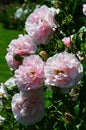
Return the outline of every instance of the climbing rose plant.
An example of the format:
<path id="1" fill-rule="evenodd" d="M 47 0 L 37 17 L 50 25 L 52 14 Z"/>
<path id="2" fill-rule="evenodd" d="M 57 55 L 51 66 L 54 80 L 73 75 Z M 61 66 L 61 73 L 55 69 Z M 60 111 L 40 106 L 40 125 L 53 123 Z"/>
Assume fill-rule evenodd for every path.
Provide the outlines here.
<path id="1" fill-rule="evenodd" d="M 17 39 L 12 40 L 8 46 L 7 51 L 7 53 L 5 57 L 8 65 L 11 70 L 13 73 L 11 78 L 0 86 L 1 91 L 0 92 L 1 97 L 6 96 L 9 100 L 9 96 L 7 94 L 6 88 L 8 90 L 16 88 L 16 90 L 11 97 L 11 109 L 14 117 L 16 121 L 25 126 L 37 124 L 35 123 L 42 121 L 47 114 L 46 109 L 49 109 L 50 106 L 52 111 L 53 108 L 52 103 L 55 105 L 55 102 L 58 102 L 59 100 L 56 96 L 59 92 L 61 96 L 64 96 L 64 100 L 68 99 L 63 95 L 67 95 L 70 96 L 72 102 L 77 100 L 77 95 L 74 99 L 73 95 L 78 93 L 76 92 L 79 91 L 81 84 L 82 86 L 83 72 L 83 66 L 82 61 L 84 61 L 86 54 L 81 56 L 81 52 L 77 50 L 79 49 L 78 48 L 76 44 L 77 38 L 81 40 L 80 42 L 85 41 L 83 41 L 84 33 L 86 33 L 86 29 L 84 26 L 76 33 L 70 34 L 69 36 L 65 36 L 61 29 L 59 33 L 59 30 L 60 26 L 58 20 L 55 18 L 58 17 L 60 13 L 60 9 L 58 8 L 50 8 L 45 5 L 42 6 L 38 8 L 37 8 L 30 14 L 26 20 L 25 25 L 25 34 L 20 34 Z M 67 122 L 70 123 L 70 118 L 72 118 L 72 115 L 66 112 L 64 115 Z M 85 5 L 83 5 L 83 9 L 82 9 L 84 16 L 85 14 Z M 58 33 L 63 36 L 61 36 L 60 40 L 58 40 Z M 52 54 L 49 52 L 53 50 L 52 47 L 56 49 Z M 59 51 L 58 50 L 59 46 L 63 47 L 63 49 Z M 59 44 L 58 46 L 55 44 Z M 62 117 L 62 113 L 60 113 L 61 115 Z M 57 39 L 56 41 L 54 40 Z"/>

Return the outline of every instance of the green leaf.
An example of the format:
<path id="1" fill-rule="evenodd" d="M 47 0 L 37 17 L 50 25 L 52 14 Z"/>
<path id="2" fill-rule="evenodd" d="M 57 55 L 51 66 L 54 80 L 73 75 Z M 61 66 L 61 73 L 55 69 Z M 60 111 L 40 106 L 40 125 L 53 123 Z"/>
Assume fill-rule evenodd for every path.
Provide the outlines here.
<path id="1" fill-rule="evenodd" d="M 52 99 L 51 101 L 52 97 L 52 93 L 53 94 L 52 90 L 46 90 L 45 95 L 45 108 L 48 108 L 52 103 Z"/>
<path id="2" fill-rule="evenodd" d="M 74 14 L 78 3 L 78 1 L 76 0 L 74 2 L 72 13 L 73 14 Z"/>
<path id="3" fill-rule="evenodd" d="M 74 108 L 75 116 L 78 117 L 79 115 L 79 105 L 76 105 Z"/>
<path id="4" fill-rule="evenodd" d="M 52 98 L 53 91 L 51 90 L 46 90 L 45 94 L 45 98 L 48 98 L 46 99 L 51 98 Z"/>
<path id="5" fill-rule="evenodd" d="M 45 108 L 47 108 L 52 105 L 52 102 L 49 100 L 45 100 Z"/>
<path id="6" fill-rule="evenodd" d="M 79 30 L 78 32 L 81 33 L 86 32 L 86 27 L 84 26 L 82 26 Z"/>

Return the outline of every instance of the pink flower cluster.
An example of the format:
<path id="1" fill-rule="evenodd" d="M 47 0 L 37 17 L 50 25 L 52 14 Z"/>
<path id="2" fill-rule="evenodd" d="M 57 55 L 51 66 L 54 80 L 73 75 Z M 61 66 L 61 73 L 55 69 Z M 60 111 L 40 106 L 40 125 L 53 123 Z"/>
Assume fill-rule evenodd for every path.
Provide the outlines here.
<path id="1" fill-rule="evenodd" d="M 56 13 L 56 9 L 52 8 L 49 8 L 45 5 L 35 10 L 34 11 L 27 19 L 25 25 L 26 30 L 28 34 L 24 35 L 20 34 L 18 38 L 19 39 L 16 39 L 12 40 L 8 47 L 7 51 L 6 59 L 9 67 L 13 69 L 14 71 L 14 75 L 15 83 L 20 91 L 20 92 L 14 95 L 12 99 L 12 103 L 11 104 L 13 113 L 16 120 L 20 123 L 26 125 L 31 125 L 39 121 L 43 118 L 44 114 L 44 101 L 43 88 L 43 83 L 45 83 L 45 85 L 49 85 L 58 87 L 62 88 L 66 88 L 70 89 L 74 86 L 76 86 L 81 79 L 83 74 L 83 68 L 81 64 L 78 60 L 74 55 L 67 52 L 62 52 L 53 56 L 49 58 L 45 51 L 41 51 L 40 55 L 44 58 L 44 62 L 40 56 L 36 54 L 38 44 L 44 44 L 48 43 L 48 42 L 55 31 L 56 26 L 54 17 Z M 67 37 L 62 40 L 67 47 L 71 46 L 71 42 L 69 37 Z"/>
<path id="2" fill-rule="evenodd" d="M 15 83 L 20 91 L 20 93 L 19 94 L 15 94 L 12 100 L 12 109 L 14 116 L 18 122 L 19 122 L 23 124 L 30 125 L 35 123 L 41 120 L 44 114 L 44 100 L 42 87 L 44 80 L 44 63 L 41 58 L 37 55 L 35 54 L 37 49 L 36 43 L 39 44 L 45 44 L 51 37 L 56 27 L 54 18 L 56 9 L 52 8 L 51 9 L 44 5 L 44 6 L 41 7 L 35 10 L 34 11 L 28 18 L 25 24 L 26 31 L 29 33 L 26 35 L 24 35 L 20 34 L 18 38 L 11 41 L 11 42 L 9 45 L 7 50 L 8 52 L 6 56 L 6 60 L 8 64 L 8 66 L 14 70 Z"/>
<path id="3" fill-rule="evenodd" d="M 37 55 L 32 55 L 24 57 L 22 64 L 23 65 L 20 65 L 18 69 L 16 69 L 14 74 L 15 78 L 15 82 L 20 91 L 20 93 L 19 94 L 15 94 L 12 100 L 12 109 L 15 119 L 22 124 L 27 125 L 31 125 L 39 121 L 43 118 L 44 114 L 44 99 L 42 87 L 44 79 L 44 63 L 41 58 Z"/>
<path id="4" fill-rule="evenodd" d="M 12 99 L 12 109 L 15 119 L 20 123 L 24 125 L 31 125 L 39 121 L 43 118 L 44 114 L 44 99 L 42 87 L 44 79 L 44 63 L 41 58 L 37 55 L 30 55 L 25 57 L 22 63 L 22 65 L 20 65 L 18 69 L 16 69 L 14 74 L 15 78 L 15 82 L 18 87 L 20 91 L 20 93 L 19 94 L 15 94 Z"/>
<path id="5" fill-rule="evenodd" d="M 36 44 L 43 44 L 47 43 L 55 31 L 56 26 L 55 21 L 55 15 L 57 12 L 55 8 L 49 8 L 45 5 L 39 8 L 34 10 L 34 12 L 30 15 L 29 16 L 26 21 L 25 26 L 26 30 L 28 34 L 26 35 L 24 35 L 20 34 L 18 38 L 19 39 L 16 39 L 12 40 L 8 47 L 7 51 L 8 51 L 7 55 L 6 56 L 6 60 L 8 64 L 9 67 L 15 70 L 19 67 L 20 64 L 22 64 L 22 58 L 24 58 L 24 57 L 29 55 L 35 53 L 37 49 Z"/>

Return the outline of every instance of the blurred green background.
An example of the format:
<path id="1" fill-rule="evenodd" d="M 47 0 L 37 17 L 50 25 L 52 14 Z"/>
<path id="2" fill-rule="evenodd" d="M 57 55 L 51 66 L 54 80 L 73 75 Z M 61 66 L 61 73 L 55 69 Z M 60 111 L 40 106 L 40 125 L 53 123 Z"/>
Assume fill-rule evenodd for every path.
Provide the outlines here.
<path id="1" fill-rule="evenodd" d="M 5 54 L 6 56 L 7 50 L 8 44 L 9 44 L 11 40 L 17 38 L 19 33 L 20 33 L 20 31 L 14 30 L 10 30 L 3 28 L 3 26 L 4 25 L 0 24 L 0 82 L 4 82 L 5 81 L 11 76 L 9 72 L 10 72 L 10 71 L 5 59 Z"/>

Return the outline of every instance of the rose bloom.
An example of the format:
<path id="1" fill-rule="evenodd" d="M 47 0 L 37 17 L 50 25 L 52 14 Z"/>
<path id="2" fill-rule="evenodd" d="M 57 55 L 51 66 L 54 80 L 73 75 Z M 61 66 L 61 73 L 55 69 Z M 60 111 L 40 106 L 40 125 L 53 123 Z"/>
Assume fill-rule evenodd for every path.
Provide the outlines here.
<path id="1" fill-rule="evenodd" d="M 31 96 L 28 96 L 28 99 L 26 95 L 26 98 L 25 95 L 20 94 L 22 93 L 18 93 L 13 96 L 11 105 L 12 107 L 12 111 L 14 115 L 14 118 L 20 123 L 24 125 L 32 125 L 36 123 L 37 122 L 41 121 L 44 115 L 44 96 L 42 90 L 38 90 L 38 93 L 37 90 L 35 94 L 35 89 L 32 94 L 32 91 L 30 95 L 30 90 L 28 94 L 29 95 Z"/>
<path id="2" fill-rule="evenodd" d="M 28 35 L 24 35 L 24 37 L 21 33 L 18 38 L 19 39 L 16 39 L 12 40 L 10 44 L 9 43 L 9 48 L 7 49 L 10 54 L 14 56 L 19 55 L 20 56 L 24 56 L 29 55 L 35 53 L 37 49 L 36 46 L 32 40 Z"/>
<path id="3" fill-rule="evenodd" d="M 83 14 L 86 15 L 86 4 L 83 4 L 83 8 L 82 11 L 83 9 Z"/>
<path id="4" fill-rule="evenodd" d="M 19 90 L 23 91 L 27 91 L 27 90 L 39 88 L 41 86 L 42 86 L 44 79 L 44 63 L 41 58 L 37 55 L 31 55 L 29 56 L 24 58 L 23 63 L 15 72 L 15 81 L 19 89 Z"/>
<path id="5" fill-rule="evenodd" d="M 69 36 L 71 37 L 64 37 L 62 40 L 65 46 L 70 47 L 72 43 L 72 39 L 73 35 Z"/>
<path id="6" fill-rule="evenodd" d="M 48 42 L 52 35 L 55 31 L 56 26 L 54 16 L 55 18 L 56 11 L 57 10 L 53 8 L 49 8 L 45 5 L 41 7 L 34 10 L 34 12 L 30 15 L 28 17 L 26 21 L 25 26 L 27 32 L 32 38 L 36 44 L 46 44 Z"/>
<path id="7" fill-rule="evenodd" d="M 11 54 L 7 53 L 5 57 L 8 65 L 9 67 L 15 70 L 19 67 L 20 64 L 21 66 L 21 61 L 16 60 Z"/>
<path id="8" fill-rule="evenodd" d="M 82 65 L 75 56 L 71 53 L 71 54 L 67 52 L 61 52 L 63 53 L 56 54 L 48 59 L 47 61 L 44 69 L 45 73 L 45 83 L 46 85 L 50 85 L 62 88 L 68 88 L 68 89 L 73 87 L 77 85 L 77 84 L 81 79 L 83 75 L 83 67 Z"/>

